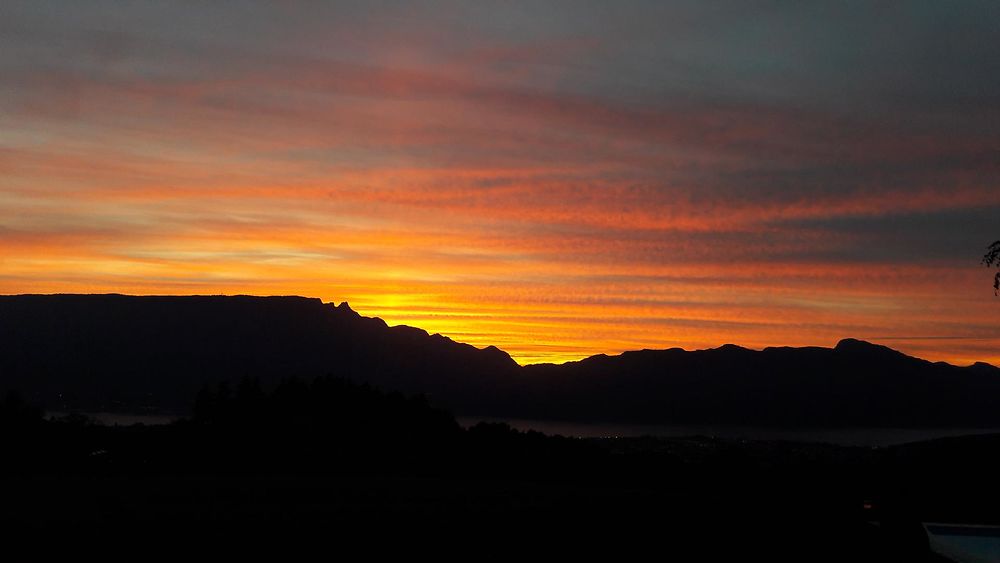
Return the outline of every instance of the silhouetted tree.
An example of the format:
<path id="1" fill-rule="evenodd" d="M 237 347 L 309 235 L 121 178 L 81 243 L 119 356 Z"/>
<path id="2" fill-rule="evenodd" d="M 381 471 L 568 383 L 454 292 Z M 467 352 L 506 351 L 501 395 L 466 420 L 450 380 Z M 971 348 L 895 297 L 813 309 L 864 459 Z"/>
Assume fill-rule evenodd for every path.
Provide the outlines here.
<path id="1" fill-rule="evenodd" d="M 17 428 L 27 425 L 35 425 L 41 422 L 43 417 L 41 409 L 34 405 L 27 403 L 16 390 L 9 390 L 0 405 L 0 426 L 7 428 L 13 427 Z"/>
<path id="2" fill-rule="evenodd" d="M 994 278 L 994 285 L 995 294 L 1000 295 L 1000 240 L 993 242 L 988 248 L 988 249 L 982 260 L 983 264 L 988 267 L 997 266 L 998 270 Z"/>

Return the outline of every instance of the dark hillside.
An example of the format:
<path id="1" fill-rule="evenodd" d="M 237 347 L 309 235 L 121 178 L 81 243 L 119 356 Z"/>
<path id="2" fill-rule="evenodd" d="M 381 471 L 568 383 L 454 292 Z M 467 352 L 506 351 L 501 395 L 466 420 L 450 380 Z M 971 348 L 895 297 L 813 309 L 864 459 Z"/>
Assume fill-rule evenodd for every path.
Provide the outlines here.
<path id="1" fill-rule="evenodd" d="M 732 345 L 706 350 L 644 350 L 556 365 L 518 366 L 507 354 L 493 347 L 480 349 L 411 327 L 389 327 L 381 319 L 361 317 L 344 303 L 338 306 L 302 297 L 135 297 L 117 295 L 0 296 L 0 388 L 15 389 L 50 410 L 186 412 L 194 395 L 203 385 L 254 377 L 269 389 L 283 378 L 333 375 L 395 391 L 426 394 L 431 403 L 459 414 L 587 421 L 844 427 L 1000 427 L 1000 369 L 984 364 L 962 367 L 924 361 L 878 345 L 846 338 L 834 348 L 768 348 L 758 352 Z"/>

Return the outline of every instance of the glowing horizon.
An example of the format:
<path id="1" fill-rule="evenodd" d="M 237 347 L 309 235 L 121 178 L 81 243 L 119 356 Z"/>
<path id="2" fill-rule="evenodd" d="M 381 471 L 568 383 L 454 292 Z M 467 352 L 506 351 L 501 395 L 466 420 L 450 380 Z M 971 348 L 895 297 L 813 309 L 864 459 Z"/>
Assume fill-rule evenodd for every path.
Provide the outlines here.
<path id="1" fill-rule="evenodd" d="M 494 344 L 522 363 L 559 362 L 641 348 L 833 345 L 844 337 L 872 340 L 928 360 L 1000 363 L 1000 302 L 991 291 L 992 273 L 977 263 L 987 244 L 1000 237 L 1000 103 L 995 43 L 1000 18 L 991 4 L 873 10 L 865 4 L 756 10 L 737 2 L 715 11 L 696 3 L 623 3 L 615 9 L 578 3 L 484 7 L 467 2 L 402 5 L 333 4 L 305 12 L 290 5 L 251 2 L 239 12 L 211 4 L 184 9 L 153 3 L 40 6 L 11 2 L 0 34 L 0 293 L 286 294 L 349 302 L 361 314 L 417 327 L 481 347 Z"/>

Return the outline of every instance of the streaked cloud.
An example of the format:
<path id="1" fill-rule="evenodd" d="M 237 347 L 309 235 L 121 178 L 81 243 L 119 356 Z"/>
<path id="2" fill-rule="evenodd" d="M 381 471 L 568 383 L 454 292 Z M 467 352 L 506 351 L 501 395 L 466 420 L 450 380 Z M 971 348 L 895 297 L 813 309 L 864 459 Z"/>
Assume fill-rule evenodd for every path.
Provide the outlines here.
<path id="1" fill-rule="evenodd" d="M 108 291 L 143 293 L 287 293 L 350 301 L 360 312 L 437 331 L 482 346 L 495 343 L 523 362 L 564 360 L 634 348 L 832 344 L 842 337 L 879 337 L 931 359 L 1000 361 L 989 272 L 976 265 L 984 245 L 999 236 L 1000 108 L 996 7 L 988 2 L 900 7 L 867 4 L 697 3 L 510 3 L 500 6 L 463 3 L 293 3 L 93 4 L 11 2 L 0 14 L 0 288 L 1 292 Z"/>

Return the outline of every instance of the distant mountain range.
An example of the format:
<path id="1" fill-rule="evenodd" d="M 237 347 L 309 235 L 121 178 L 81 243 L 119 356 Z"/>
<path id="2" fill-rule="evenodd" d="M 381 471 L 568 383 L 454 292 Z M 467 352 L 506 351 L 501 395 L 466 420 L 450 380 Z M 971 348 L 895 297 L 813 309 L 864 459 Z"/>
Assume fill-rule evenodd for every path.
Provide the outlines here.
<path id="1" fill-rule="evenodd" d="M 0 295 L 0 390 L 13 389 L 51 410 L 146 412 L 187 412 L 199 390 L 206 384 L 255 376 L 267 387 L 287 377 L 309 378 L 331 374 L 401 392 L 426 394 L 430 400 L 459 414 L 611 422 L 729 424 L 791 426 L 1000 426 L 1000 369 L 987 364 L 959 367 L 914 358 L 882 346 L 851 339 L 842 340 L 835 348 L 767 348 L 759 352 L 732 345 L 706 350 L 644 350 L 613 356 L 600 355 L 560 365 L 520 366 L 495 346 L 479 349 L 409 326 L 388 327 L 382 319 L 362 317 L 345 304 L 333 305 L 311 298 L 230 296 L 143 297 L 116 295 Z"/>

